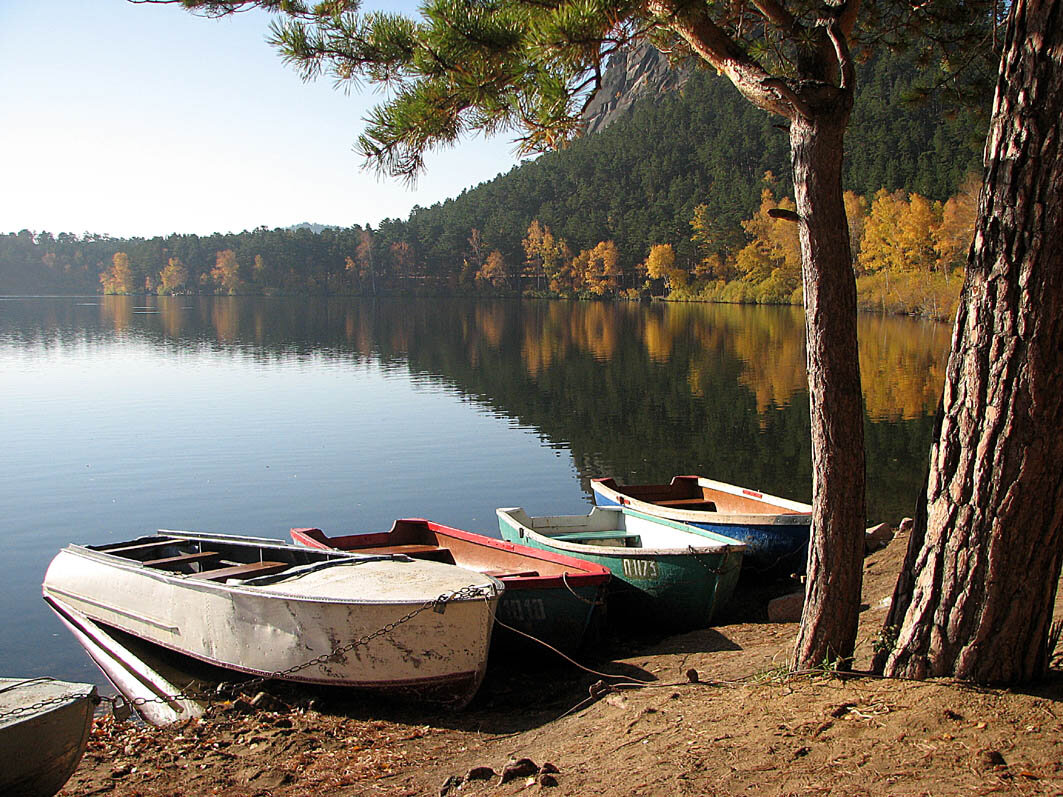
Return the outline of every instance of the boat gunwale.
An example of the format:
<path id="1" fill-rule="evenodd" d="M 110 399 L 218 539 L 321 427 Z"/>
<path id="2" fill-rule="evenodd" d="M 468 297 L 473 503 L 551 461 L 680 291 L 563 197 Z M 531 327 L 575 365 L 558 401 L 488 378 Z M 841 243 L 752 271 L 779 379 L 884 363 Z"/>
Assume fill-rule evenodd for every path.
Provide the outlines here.
<path id="1" fill-rule="evenodd" d="M 286 592 L 278 588 L 285 586 L 285 582 L 261 585 L 217 582 L 196 578 L 194 574 L 184 574 L 150 567 L 142 562 L 71 542 L 56 555 L 65 553 L 91 560 L 108 567 L 116 567 L 134 574 L 182 588 L 202 592 L 237 593 L 260 599 L 280 599 L 307 603 L 349 605 L 386 605 L 419 606 L 427 602 L 427 598 L 408 598 L 376 599 L 369 597 L 342 597 Z M 320 552 L 332 555 L 343 564 L 357 565 L 387 561 L 403 564 L 420 561 L 403 556 L 365 556 L 330 550 Z M 499 598 L 505 589 L 505 585 L 495 577 L 474 571 L 459 568 L 480 577 L 470 583 L 440 595 L 455 593 L 467 587 L 478 588 L 494 587 L 494 594 L 486 599 Z M 447 599 L 447 603 L 483 600 L 483 595 L 470 596 L 454 595 Z M 218 539 L 217 537 L 205 536 L 201 539 Z"/>
<path id="2" fill-rule="evenodd" d="M 496 509 L 496 516 L 508 518 L 516 528 L 525 530 L 525 535 L 547 542 L 554 547 L 575 552 L 615 558 L 644 558 L 648 556 L 663 558 L 697 555 L 711 555 L 726 556 L 732 553 L 743 553 L 747 548 L 746 544 L 718 533 L 702 529 L 692 529 L 680 528 L 690 525 L 624 507 L 595 507 L 591 510 L 620 512 L 665 525 L 704 540 L 707 533 L 729 541 L 707 546 L 688 546 L 684 548 L 654 548 L 610 546 L 576 543 L 551 537 L 519 522 L 511 513 L 515 510 L 524 510 L 520 506 Z M 587 518 L 591 516 L 571 515 L 567 516 L 539 516 L 550 517 Z"/>
<path id="3" fill-rule="evenodd" d="M 698 476 L 678 476 L 673 479 L 684 478 L 696 478 L 700 486 L 748 499 L 761 501 L 772 506 L 793 511 L 776 513 L 734 513 L 706 510 L 686 509 L 666 506 L 632 497 L 620 490 L 627 485 L 617 485 L 620 489 L 606 485 L 607 477 L 590 479 L 592 491 L 624 508 L 628 507 L 658 517 L 675 520 L 691 525 L 706 523 L 725 526 L 745 526 L 764 527 L 787 526 L 805 526 L 811 522 L 811 505 L 755 491 L 757 497 L 747 494 L 744 488 Z"/>

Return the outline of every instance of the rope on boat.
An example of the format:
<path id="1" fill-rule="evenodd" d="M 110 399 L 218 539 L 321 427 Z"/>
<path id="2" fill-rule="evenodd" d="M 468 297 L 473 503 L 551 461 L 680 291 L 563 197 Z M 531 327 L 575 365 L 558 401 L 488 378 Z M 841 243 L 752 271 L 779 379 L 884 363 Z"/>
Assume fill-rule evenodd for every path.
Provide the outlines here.
<path id="1" fill-rule="evenodd" d="M 567 571 L 563 571 L 561 575 L 562 581 L 564 585 L 573 596 L 578 600 L 588 605 L 596 607 L 605 605 L 605 600 L 603 599 L 592 601 L 585 598 L 576 593 L 569 583 L 567 577 Z"/>

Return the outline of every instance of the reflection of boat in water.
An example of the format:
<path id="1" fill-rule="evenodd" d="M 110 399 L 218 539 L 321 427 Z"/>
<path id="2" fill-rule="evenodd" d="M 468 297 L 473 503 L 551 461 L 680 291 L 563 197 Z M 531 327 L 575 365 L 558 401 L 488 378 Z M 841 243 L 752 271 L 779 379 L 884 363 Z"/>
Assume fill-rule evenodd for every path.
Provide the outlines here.
<path id="1" fill-rule="evenodd" d="M 99 702 L 95 686 L 89 684 L 64 682 L 45 677 L 32 678 L 0 678 L 0 794 L 21 797 L 50 797 L 60 790 L 79 764 L 89 737 L 95 707 Z"/>
<path id="2" fill-rule="evenodd" d="M 44 597 L 70 617 L 84 616 L 105 630 L 112 628 L 209 663 L 249 674 L 315 684 L 345 686 L 407 695 L 459 705 L 470 701 L 484 675 L 496 604 L 503 587 L 494 578 L 458 567 L 392 555 L 365 556 L 313 549 L 257 538 L 163 531 L 154 536 L 100 546 L 69 545 L 54 558 L 43 581 Z"/>
<path id="3" fill-rule="evenodd" d="M 291 529 L 292 538 L 299 544 L 369 554 L 383 552 L 403 553 L 413 557 L 445 562 L 484 573 L 499 579 L 506 586 L 496 611 L 502 623 L 562 650 L 573 650 L 579 647 L 587 631 L 597 621 L 610 573 L 605 567 L 579 559 L 492 538 L 421 519 L 398 519 L 389 531 L 330 537 L 318 529 Z"/>
<path id="4" fill-rule="evenodd" d="M 729 538 L 624 508 L 593 507 L 589 515 L 531 517 L 521 508 L 497 509 L 500 532 L 506 540 L 565 554 L 605 566 L 611 571 L 610 621 L 618 627 L 629 621 L 677 630 L 707 627 L 716 609 L 731 597 L 738 578 L 745 546 Z"/>
<path id="5" fill-rule="evenodd" d="M 624 506 L 652 515 L 687 524 L 735 539 L 746 544 L 746 569 L 794 570 L 803 572 L 810 532 L 812 506 L 697 476 L 676 476 L 667 484 L 619 485 L 611 478 L 591 479 L 594 501 L 600 506 Z"/>

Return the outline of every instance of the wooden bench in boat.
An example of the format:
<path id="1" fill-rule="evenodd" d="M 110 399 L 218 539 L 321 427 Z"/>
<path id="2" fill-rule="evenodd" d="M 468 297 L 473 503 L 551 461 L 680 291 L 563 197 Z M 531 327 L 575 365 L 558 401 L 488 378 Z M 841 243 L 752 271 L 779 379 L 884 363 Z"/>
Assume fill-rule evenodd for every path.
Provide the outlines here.
<path id="1" fill-rule="evenodd" d="M 588 531 L 555 535 L 550 536 L 552 539 L 556 540 L 580 543 L 585 542 L 592 544 L 599 541 L 614 540 L 624 540 L 633 539 L 637 540 L 641 537 L 638 533 L 619 530 L 589 532 Z"/>
<path id="2" fill-rule="evenodd" d="M 151 549 L 159 548 L 177 543 L 177 540 L 167 539 L 152 542 L 125 545 L 109 548 L 96 548 L 102 553 L 122 555 L 127 558 L 132 558 L 127 555 L 141 551 L 148 551 Z"/>
<path id="3" fill-rule="evenodd" d="M 229 566 L 193 573 L 190 577 L 213 581 L 223 581 L 229 578 L 271 575 L 282 571 L 290 567 L 290 563 L 271 561 L 256 562 Z"/>
<path id="4" fill-rule="evenodd" d="M 176 569 L 185 564 L 200 563 L 201 565 L 216 559 L 220 558 L 221 554 L 217 552 L 207 551 L 188 553 L 158 559 L 146 560 L 142 563 L 146 566 L 162 569 Z"/>
<path id="5" fill-rule="evenodd" d="M 536 577 L 540 575 L 538 571 L 533 570 L 491 569 L 482 571 L 484 575 L 487 575 L 496 578 L 513 578 Z"/>
<path id="6" fill-rule="evenodd" d="M 661 506 L 697 509 L 709 511 L 716 511 L 717 507 L 713 501 L 702 498 L 690 498 L 688 499 L 674 499 L 662 500 L 651 502 Z"/>
<path id="7" fill-rule="evenodd" d="M 374 546 L 346 549 L 353 553 L 386 555 L 401 554 L 415 558 L 428 559 L 439 561 L 453 561 L 450 549 L 434 545 L 422 544 L 402 544 L 387 546 Z"/>

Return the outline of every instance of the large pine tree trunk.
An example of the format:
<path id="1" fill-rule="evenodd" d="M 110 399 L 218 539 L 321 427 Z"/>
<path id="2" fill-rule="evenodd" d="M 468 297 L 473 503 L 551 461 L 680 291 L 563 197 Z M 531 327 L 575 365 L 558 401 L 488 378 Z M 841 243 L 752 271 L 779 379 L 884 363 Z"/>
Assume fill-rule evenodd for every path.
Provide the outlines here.
<path id="1" fill-rule="evenodd" d="M 927 499 L 927 528 L 921 545 L 911 545 L 906 564 L 913 588 L 899 591 L 892 616 L 903 617 L 895 646 L 885 664 L 886 674 L 906 677 L 951 676 L 987 683 L 1020 682 L 1042 676 L 1048 664 L 1047 640 L 1063 546 L 1063 140 L 1063 0 L 1016 0 L 1011 12 L 986 155 L 985 183 L 947 370 L 941 429 L 932 450 Z"/>
<path id="2" fill-rule="evenodd" d="M 797 214 L 800 218 L 813 462 L 813 513 L 806 582 L 807 592 L 802 622 L 791 663 L 794 669 L 803 669 L 830 661 L 845 666 L 852 656 L 857 632 L 861 586 L 865 517 L 863 413 L 856 330 L 856 290 L 841 183 L 843 140 L 852 94 L 835 92 L 833 104 L 810 117 L 791 119 L 790 134 Z"/>

